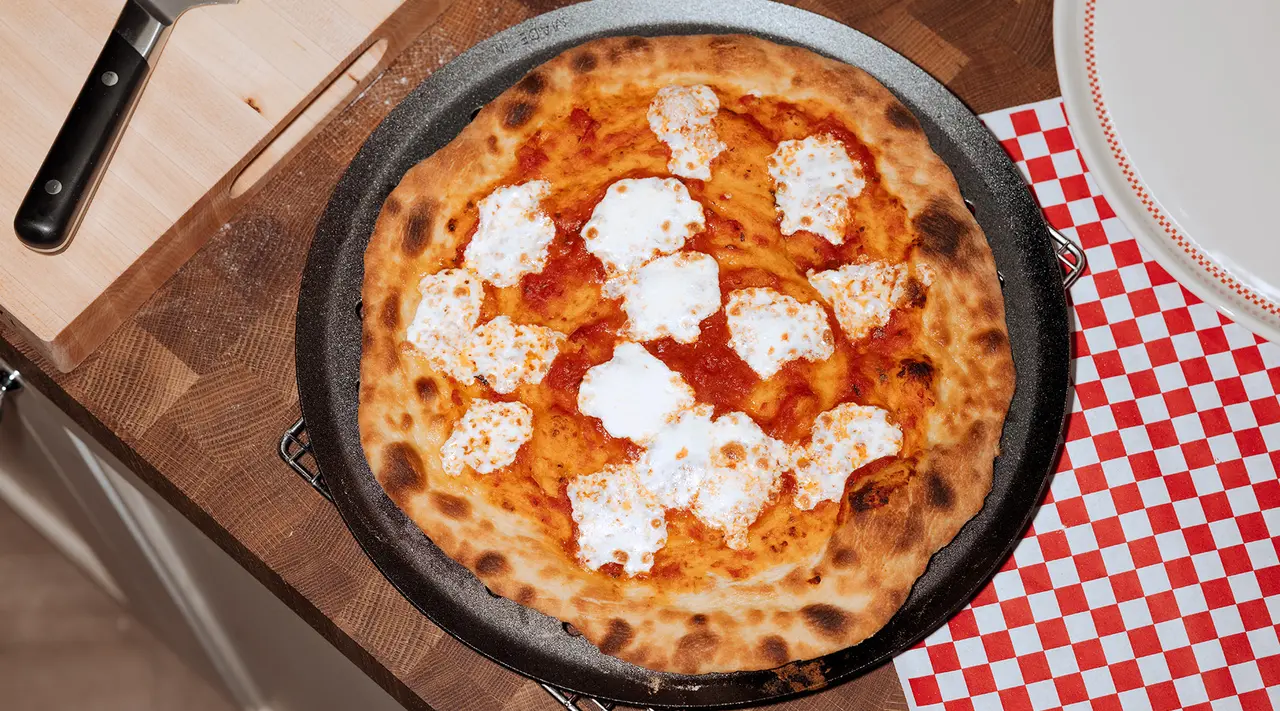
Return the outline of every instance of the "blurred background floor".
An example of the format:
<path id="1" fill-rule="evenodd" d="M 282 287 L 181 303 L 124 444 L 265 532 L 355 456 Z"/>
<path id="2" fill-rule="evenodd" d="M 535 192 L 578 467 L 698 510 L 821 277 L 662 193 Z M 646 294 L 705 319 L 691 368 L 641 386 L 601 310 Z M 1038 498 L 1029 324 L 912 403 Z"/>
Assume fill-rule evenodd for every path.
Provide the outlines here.
<path id="1" fill-rule="evenodd" d="M 109 711 L 233 711 L 233 706 L 140 625 L 112 597 L 96 585 L 5 504 L 0 501 L 0 705 L 7 711 L 54 711 L 86 709 Z"/>

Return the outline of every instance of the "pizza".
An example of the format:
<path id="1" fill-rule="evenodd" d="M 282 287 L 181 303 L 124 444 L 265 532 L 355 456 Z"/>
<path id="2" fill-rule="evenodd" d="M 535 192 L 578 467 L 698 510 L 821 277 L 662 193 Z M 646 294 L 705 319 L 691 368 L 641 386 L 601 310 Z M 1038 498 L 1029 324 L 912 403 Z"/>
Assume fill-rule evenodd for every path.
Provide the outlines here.
<path id="1" fill-rule="evenodd" d="M 409 171 L 384 203 L 365 256 L 359 422 L 364 454 L 386 493 L 445 553 L 472 571 L 492 592 L 565 621 L 605 653 L 650 669 L 691 674 L 772 668 L 852 646 L 880 629 L 901 605 L 928 562 L 984 504 L 1014 380 L 1002 295 L 989 245 L 912 113 L 865 72 L 808 51 L 747 36 L 609 37 L 577 46 L 535 69 L 478 113 L 457 138 Z"/>

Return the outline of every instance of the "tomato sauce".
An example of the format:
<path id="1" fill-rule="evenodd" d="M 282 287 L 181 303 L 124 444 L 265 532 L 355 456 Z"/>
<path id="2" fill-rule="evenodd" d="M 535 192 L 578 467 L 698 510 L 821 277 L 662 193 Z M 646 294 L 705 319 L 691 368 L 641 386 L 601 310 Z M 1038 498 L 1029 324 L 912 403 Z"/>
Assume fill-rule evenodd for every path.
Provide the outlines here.
<path id="1" fill-rule="evenodd" d="M 787 383 L 779 399 L 780 403 L 777 412 L 771 420 L 762 424 L 762 429 L 772 437 L 790 442 L 804 441 L 808 436 L 808 431 L 813 421 L 823 410 L 821 401 L 810 385 L 804 371 L 804 367 L 800 362 L 792 361 L 776 377 L 784 377 Z"/>
<path id="2" fill-rule="evenodd" d="M 520 282 L 521 294 L 525 303 L 533 310 L 548 318 L 557 312 L 557 303 L 563 300 L 571 289 L 583 283 L 603 283 L 605 274 L 603 267 L 598 260 L 586 250 L 583 240 L 574 233 L 558 229 L 556 237 L 549 248 L 547 261 L 542 271 L 525 275 Z"/>
<path id="3" fill-rule="evenodd" d="M 648 344 L 650 352 L 683 377 L 694 390 L 698 401 L 712 405 L 717 416 L 723 413 L 743 409 L 741 403 L 760 379 L 729 345 L 729 333 L 723 309 L 702 321 L 700 338 L 692 344 L 681 344 L 667 337 Z"/>
<path id="4" fill-rule="evenodd" d="M 549 162 L 549 157 L 543 148 L 541 132 L 534 134 L 527 142 L 519 147 L 516 152 L 516 165 L 514 178 L 511 183 L 521 183 L 538 176 L 539 170 Z"/>
<path id="5" fill-rule="evenodd" d="M 577 135 L 580 144 L 588 144 L 594 142 L 596 135 L 596 131 L 601 124 L 597 121 L 593 119 L 587 111 L 580 107 L 575 107 L 571 112 L 568 119 L 571 127 Z"/>

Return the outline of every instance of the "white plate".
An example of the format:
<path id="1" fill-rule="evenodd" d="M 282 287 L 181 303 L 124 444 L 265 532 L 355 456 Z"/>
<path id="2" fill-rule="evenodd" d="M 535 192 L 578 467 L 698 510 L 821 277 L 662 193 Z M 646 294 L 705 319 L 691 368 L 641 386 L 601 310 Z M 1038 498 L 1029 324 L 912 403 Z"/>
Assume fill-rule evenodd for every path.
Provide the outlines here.
<path id="1" fill-rule="evenodd" d="M 1234 319 L 1270 340 L 1280 341 L 1280 117 L 1280 3 L 1276 0 L 1233 0 L 1223 3 L 1200 0 L 1059 0 L 1055 4 L 1054 31 L 1058 73 L 1072 130 L 1089 168 L 1114 209 L 1150 254 L 1184 286 Z"/>

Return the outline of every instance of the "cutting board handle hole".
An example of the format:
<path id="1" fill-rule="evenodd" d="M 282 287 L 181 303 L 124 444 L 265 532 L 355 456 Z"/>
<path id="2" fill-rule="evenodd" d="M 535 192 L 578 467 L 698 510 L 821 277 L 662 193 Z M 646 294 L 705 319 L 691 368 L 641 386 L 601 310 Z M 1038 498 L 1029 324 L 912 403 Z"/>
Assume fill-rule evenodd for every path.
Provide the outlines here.
<path id="1" fill-rule="evenodd" d="M 388 39 L 382 38 L 371 45 L 335 74 L 334 79 L 286 125 L 278 130 L 274 138 L 261 149 L 232 182 L 229 194 L 232 199 L 238 198 L 256 185 L 318 129 L 322 123 L 361 90 L 379 67 L 388 47 Z"/>

